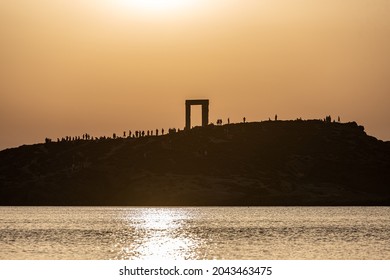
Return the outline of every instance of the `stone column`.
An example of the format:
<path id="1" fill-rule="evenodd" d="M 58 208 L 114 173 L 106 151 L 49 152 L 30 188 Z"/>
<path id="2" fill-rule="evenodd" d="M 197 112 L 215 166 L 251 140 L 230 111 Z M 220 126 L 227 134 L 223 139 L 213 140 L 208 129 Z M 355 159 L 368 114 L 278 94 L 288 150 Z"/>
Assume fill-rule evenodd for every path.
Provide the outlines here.
<path id="1" fill-rule="evenodd" d="M 185 106 L 186 110 L 185 117 L 186 115 L 185 125 L 185 129 L 191 129 L 191 105 L 189 101 L 187 100 L 186 99 Z"/>
<path id="2" fill-rule="evenodd" d="M 208 100 L 206 101 L 202 104 L 202 126 L 207 126 L 209 122 L 209 102 Z"/>

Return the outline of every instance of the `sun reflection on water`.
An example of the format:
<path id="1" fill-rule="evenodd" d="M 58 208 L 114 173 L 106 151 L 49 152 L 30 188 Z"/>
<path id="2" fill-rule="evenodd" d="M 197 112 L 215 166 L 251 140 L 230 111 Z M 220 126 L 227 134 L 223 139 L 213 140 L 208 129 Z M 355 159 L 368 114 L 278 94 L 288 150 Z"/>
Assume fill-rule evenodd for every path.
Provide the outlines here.
<path id="1" fill-rule="evenodd" d="M 185 209 L 151 208 L 145 208 L 138 212 L 136 216 L 132 215 L 128 217 L 128 221 L 131 226 L 135 227 L 137 237 L 131 247 L 124 248 L 123 252 L 127 252 L 128 259 L 173 259 L 177 260 L 192 259 L 196 258 L 196 249 L 198 246 L 198 241 L 191 236 L 186 235 L 183 229 L 184 225 L 191 217 L 191 213 Z"/>

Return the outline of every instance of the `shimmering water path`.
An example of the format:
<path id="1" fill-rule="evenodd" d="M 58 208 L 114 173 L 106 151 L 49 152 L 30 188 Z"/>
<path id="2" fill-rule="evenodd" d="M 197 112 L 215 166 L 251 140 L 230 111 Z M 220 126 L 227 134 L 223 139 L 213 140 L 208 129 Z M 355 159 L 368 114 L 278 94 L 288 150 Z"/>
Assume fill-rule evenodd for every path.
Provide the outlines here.
<path id="1" fill-rule="evenodd" d="M 390 207 L 225 207 L 175 208 L 99 207 L 0 207 L 0 259 L 390 259 Z"/>

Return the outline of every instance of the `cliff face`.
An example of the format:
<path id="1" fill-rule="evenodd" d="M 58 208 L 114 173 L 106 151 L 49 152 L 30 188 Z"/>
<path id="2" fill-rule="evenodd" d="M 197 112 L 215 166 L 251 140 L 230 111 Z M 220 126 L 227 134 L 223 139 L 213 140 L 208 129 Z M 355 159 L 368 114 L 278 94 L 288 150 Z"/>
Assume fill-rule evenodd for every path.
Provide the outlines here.
<path id="1" fill-rule="evenodd" d="M 366 135 L 363 128 L 355 123 L 340 124 L 314 121 L 272 121 L 199 128 L 167 135 L 137 138 L 79 141 L 39 144 L 0 151 L 0 205 L 192 205 L 390 205 L 390 144 Z"/>

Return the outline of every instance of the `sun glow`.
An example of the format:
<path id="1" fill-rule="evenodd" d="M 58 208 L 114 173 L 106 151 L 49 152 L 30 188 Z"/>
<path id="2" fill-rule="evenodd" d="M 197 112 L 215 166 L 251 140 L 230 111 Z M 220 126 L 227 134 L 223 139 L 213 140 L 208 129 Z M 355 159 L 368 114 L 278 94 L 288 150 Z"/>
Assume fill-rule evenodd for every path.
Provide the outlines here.
<path id="1" fill-rule="evenodd" d="M 120 0 L 123 4 L 130 8 L 137 13 L 159 15 L 169 15 L 187 12 L 192 10 L 196 5 L 199 2 L 195 0 Z"/>

